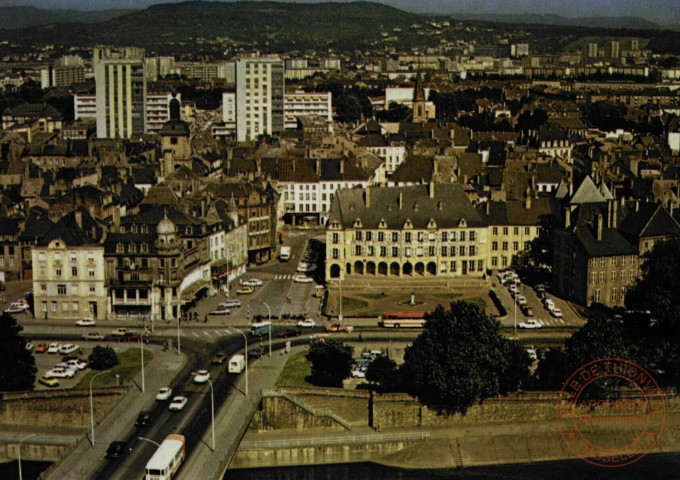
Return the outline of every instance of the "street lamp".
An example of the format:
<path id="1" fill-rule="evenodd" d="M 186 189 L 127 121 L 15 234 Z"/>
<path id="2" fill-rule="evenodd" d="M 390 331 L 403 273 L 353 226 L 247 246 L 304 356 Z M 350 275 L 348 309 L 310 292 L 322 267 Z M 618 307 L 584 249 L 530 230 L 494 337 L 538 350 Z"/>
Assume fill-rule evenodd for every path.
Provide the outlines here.
<path id="1" fill-rule="evenodd" d="M 270 308 L 267 303 L 260 299 L 256 299 L 255 301 L 262 303 L 267 309 L 268 313 L 269 329 L 268 328 L 269 342 L 269 357 L 271 357 L 272 350 L 271 349 L 271 335 L 272 331 L 271 316 L 271 312 Z"/>
<path id="2" fill-rule="evenodd" d="M 96 374 L 91 378 L 89 386 L 90 407 L 91 427 L 91 439 L 92 447 L 96 446 L 95 445 L 95 437 L 94 424 L 93 407 L 92 384 L 93 381 L 96 377 L 105 373 L 110 373 L 110 370 L 106 370 Z"/>
<path id="3" fill-rule="evenodd" d="M 144 363 L 143 342 L 143 334 L 140 338 L 140 350 L 141 364 L 142 386 L 141 390 L 143 394 L 145 391 L 145 376 Z"/>
<path id="4" fill-rule="evenodd" d="M 209 378 L 207 380 L 208 384 L 210 385 L 211 397 L 211 412 L 212 434 L 212 450 L 214 453 L 215 449 L 215 435 L 214 412 L 214 394 L 213 385 Z"/>
<path id="5" fill-rule="evenodd" d="M 143 437 L 139 436 L 138 439 L 141 440 L 146 441 L 153 444 L 158 447 L 160 447 L 160 444 L 150 439 Z"/>
<path id="6" fill-rule="evenodd" d="M 238 329 L 234 327 L 231 328 L 233 328 L 244 337 L 245 347 L 244 355 L 245 359 L 245 395 L 248 396 L 248 348 L 247 337 L 243 332 Z"/>
<path id="7" fill-rule="evenodd" d="M 178 345 L 177 349 L 178 355 L 181 355 L 181 349 L 180 330 L 180 316 L 178 316 L 177 321 L 177 345 Z"/>
<path id="8" fill-rule="evenodd" d="M 339 280 L 339 294 L 340 296 L 339 301 L 339 323 L 343 323 L 342 303 L 342 274 Z"/>
<path id="9" fill-rule="evenodd" d="M 516 315 L 517 311 L 517 303 L 518 302 L 514 301 L 514 335 L 516 338 L 517 334 L 517 319 Z"/>
<path id="10" fill-rule="evenodd" d="M 33 433 L 23 437 L 20 441 L 19 443 L 18 452 L 18 464 L 19 476 L 19 480 L 22 480 L 22 475 L 21 454 L 21 448 L 23 441 L 27 439 L 38 435 L 37 433 Z"/>

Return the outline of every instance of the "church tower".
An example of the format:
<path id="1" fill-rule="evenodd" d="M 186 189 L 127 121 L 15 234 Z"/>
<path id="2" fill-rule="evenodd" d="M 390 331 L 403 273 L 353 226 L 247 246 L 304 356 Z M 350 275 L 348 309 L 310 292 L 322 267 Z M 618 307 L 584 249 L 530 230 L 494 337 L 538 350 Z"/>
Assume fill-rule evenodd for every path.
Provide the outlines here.
<path id="1" fill-rule="evenodd" d="M 427 102 L 420 72 L 417 73 L 413 96 L 413 123 L 423 123 L 427 121 L 427 113 L 426 104 Z"/>

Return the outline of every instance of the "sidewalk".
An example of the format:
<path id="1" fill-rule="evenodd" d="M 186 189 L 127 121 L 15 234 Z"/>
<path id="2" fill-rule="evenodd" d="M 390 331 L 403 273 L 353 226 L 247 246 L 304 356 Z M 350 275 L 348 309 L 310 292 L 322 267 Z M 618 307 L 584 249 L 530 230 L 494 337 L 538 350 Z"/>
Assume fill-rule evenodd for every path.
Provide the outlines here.
<path id="1" fill-rule="evenodd" d="M 89 434 L 83 436 L 80 442 L 49 474 L 47 478 L 54 480 L 80 480 L 93 477 L 110 443 L 123 437 L 132 429 L 136 417 L 140 411 L 152 405 L 155 401 L 155 396 L 159 388 L 167 385 L 181 369 L 185 363 L 186 358 L 169 352 L 164 352 L 159 349 L 154 349 L 154 359 L 145 367 L 145 394 L 133 384 L 130 391 L 110 410 L 99 424 L 95 428 L 95 447 L 91 446 Z M 135 378 L 136 385 L 141 385 L 141 372 Z"/>
<path id="2" fill-rule="evenodd" d="M 215 439 L 216 449 L 213 453 L 210 448 L 212 440 L 210 425 L 206 430 L 202 437 L 204 444 L 199 443 L 195 450 L 190 452 L 178 475 L 177 480 L 212 479 L 220 479 L 224 469 L 235 451 L 259 401 L 261 390 L 273 388 L 278 377 L 289 356 L 298 349 L 307 347 L 298 347 L 293 349 L 290 354 L 281 355 L 280 351 L 273 352 L 271 357 L 265 356 L 250 365 L 248 371 L 248 398 L 244 396 L 245 386 L 245 372 L 239 375 L 233 385 L 226 402 L 220 410 L 215 413 Z"/>

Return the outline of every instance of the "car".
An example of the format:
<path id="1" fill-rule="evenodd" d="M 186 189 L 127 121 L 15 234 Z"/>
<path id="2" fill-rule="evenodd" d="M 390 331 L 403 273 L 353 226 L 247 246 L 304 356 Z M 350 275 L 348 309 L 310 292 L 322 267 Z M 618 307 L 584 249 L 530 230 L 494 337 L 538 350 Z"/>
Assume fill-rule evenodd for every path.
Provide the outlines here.
<path id="1" fill-rule="evenodd" d="M 545 291 L 546 290 L 545 285 L 541 284 L 537 284 L 534 288 L 537 294 Z"/>
<path id="2" fill-rule="evenodd" d="M 338 324 L 333 324 L 325 327 L 325 331 L 329 333 L 350 333 L 353 331 L 353 327 L 351 326 L 342 325 Z"/>
<path id="3" fill-rule="evenodd" d="M 286 329 L 279 332 L 278 337 L 281 338 L 287 338 L 299 336 L 301 332 L 297 329 Z"/>
<path id="4" fill-rule="evenodd" d="M 48 348 L 47 351 L 48 354 L 56 354 L 60 352 L 61 345 L 58 343 L 51 343 Z"/>
<path id="5" fill-rule="evenodd" d="M 261 347 L 257 347 L 250 350 L 249 350 L 248 354 L 248 358 L 251 359 L 256 359 L 262 357 L 264 353 L 264 351 Z"/>
<path id="6" fill-rule="evenodd" d="M 83 335 L 82 334 L 82 339 L 86 341 L 100 341 L 104 340 L 105 336 L 97 332 L 89 332 Z"/>
<path id="7" fill-rule="evenodd" d="M 66 344 L 62 346 L 61 345 L 59 353 L 64 354 L 71 354 L 75 352 L 79 351 L 80 347 L 78 345 L 70 344 Z"/>
<path id="8" fill-rule="evenodd" d="M 179 411 L 183 409 L 186 405 L 188 401 L 187 397 L 181 396 L 177 396 L 172 399 L 172 401 L 169 405 L 169 410 L 172 411 Z"/>
<path id="9" fill-rule="evenodd" d="M 240 300 L 236 299 L 230 299 L 223 302 L 219 303 L 218 308 L 222 309 L 223 308 L 237 308 L 242 306 L 242 304 Z"/>
<path id="10" fill-rule="evenodd" d="M 194 373 L 193 382 L 198 384 L 205 383 L 210 379 L 210 373 L 206 370 L 200 370 Z"/>
<path id="11" fill-rule="evenodd" d="M 365 371 L 360 369 L 354 369 L 353 371 L 352 369 L 351 376 L 354 378 L 365 378 L 366 376 Z"/>
<path id="12" fill-rule="evenodd" d="M 215 310 L 209 312 L 209 315 L 213 316 L 230 315 L 231 312 L 230 309 L 226 308 L 219 308 Z"/>
<path id="13" fill-rule="evenodd" d="M 66 362 L 67 366 L 71 368 L 75 368 L 77 370 L 81 370 L 85 369 L 88 365 L 88 363 L 83 360 L 79 359 L 71 359 Z"/>
<path id="14" fill-rule="evenodd" d="M 35 346 L 33 343 L 29 342 L 27 342 L 25 346 L 26 351 L 28 351 L 30 352 L 34 350 Z"/>
<path id="15" fill-rule="evenodd" d="M 161 388 L 156 396 L 156 400 L 159 401 L 163 401 L 167 400 L 171 397 L 172 393 L 172 389 L 168 387 L 164 387 L 162 388 Z"/>
<path id="16" fill-rule="evenodd" d="M 135 426 L 140 427 L 146 426 L 147 425 L 151 423 L 153 417 L 151 411 L 144 411 L 140 412 L 135 422 Z"/>
<path id="17" fill-rule="evenodd" d="M 113 441 L 109 446 L 106 452 L 105 457 L 108 459 L 118 459 L 124 454 L 125 450 L 125 443 L 121 441 Z"/>
<path id="18" fill-rule="evenodd" d="M 236 291 L 237 294 L 250 294 L 254 293 L 254 289 L 253 288 L 248 286 L 244 286 Z"/>
<path id="19" fill-rule="evenodd" d="M 521 295 L 520 295 L 516 297 L 516 301 L 518 305 L 523 306 L 521 305 L 526 305 L 527 302 L 525 297 Z"/>
<path id="20" fill-rule="evenodd" d="M 510 292 L 513 296 L 514 298 L 514 295 L 519 293 L 519 290 L 515 283 L 511 284 L 510 283 L 509 290 Z"/>
<path id="21" fill-rule="evenodd" d="M 256 287 L 262 286 L 263 284 L 263 282 L 261 280 L 257 279 L 251 279 L 242 283 L 243 286 Z"/>
<path id="22" fill-rule="evenodd" d="M 312 328 L 316 326 L 316 322 L 312 319 L 305 319 L 303 320 L 299 320 L 297 324 L 297 327 L 302 328 Z"/>
<path id="23" fill-rule="evenodd" d="M 558 308 L 553 308 L 551 312 L 550 312 L 553 317 L 556 318 L 562 318 L 562 313 L 560 309 Z"/>
<path id="24" fill-rule="evenodd" d="M 526 329 L 538 329 L 542 328 L 543 325 L 540 323 L 535 319 L 529 319 L 525 321 L 527 322 L 520 322 L 518 325 L 519 328 Z"/>
<path id="25" fill-rule="evenodd" d="M 91 326 L 96 326 L 96 323 L 94 319 L 90 318 L 86 318 L 76 322 L 76 326 L 84 326 L 82 327 Z"/>
<path id="26" fill-rule="evenodd" d="M 529 357 L 532 361 L 536 361 L 538 358 L 537 354 L 535 350 L 531 348 L 527 348 L 526 351 Z"/>
<path id="27" fill-rule="evenodd" d="M 59 368 L 54 368 L 46 373 L 45 375 L 50 377 L 59 378 L 73 378 L 75 375 L 75 371 L 71 369 L 58 367 Z"/>
<path id="28" fill-rule="evenodd" d="M 128 329 L 123 327 L 119 327 L 121 328 L 118 328 L 112 332 L 112 335 L 116 337 L 121 337 L 129 333 L 130 333 Z"/>
<path id="29" fill-rule="evenodd" d="M 60 385 L 59 380 L 50 376 L 46 374 L 46 375 L 41 376 L 38 380 L 39 383 L 48 387 L 53 388 L 57 387 Z"/>
<path id="30" fill-rule="evenodd" d="M 305 275 L 295 275 L 293 281 L 296 283 L 313 283 L 314 279 Z"/>
<path id="31" fill-rule="evenodd" d="M 135 342 L 139 341 L 142 337 L 143 336 L 139 334 L 134 332 L 129 331 L 122 335 L 117 337 L 118 342 Z"/>
<path id="32" fill-rule="evenodd" d="M 6 313 L 12 314 L 15 313 L 24 313 L 27 308 L 28 310 L 28 306 L 22 306 L 15 303 L 12 303 L 8 308 L 3 311 Z"/>
<path id="33" fill-rule="evenodd" d="M 224 352 L 217 352 L 213 359 L 212 360 L 212 364 L 223 364 L 226 360 L 228 355 Z"/>
<path id="34" fill-rule="evenodd" d="M 522 311 L 524 315 L 528 317 L 532 317 L 533 315 L 533 310 L 527 305 L 523 305 L 521 308 Z"/>
<path id="35" fill-rule="evenodd" d="M 48 349 L 48 345 L 45 343 L 40 343 L 36 345 L 34 351 L 36 353 L 43 353 L 47 352 Z"/>

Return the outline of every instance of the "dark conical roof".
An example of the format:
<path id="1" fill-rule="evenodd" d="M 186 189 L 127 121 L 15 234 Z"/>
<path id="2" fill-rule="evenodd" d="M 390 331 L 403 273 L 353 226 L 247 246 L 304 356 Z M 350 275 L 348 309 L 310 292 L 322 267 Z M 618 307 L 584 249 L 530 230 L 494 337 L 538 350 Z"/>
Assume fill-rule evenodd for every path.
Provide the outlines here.
<path id="1" fill-rule="evenodd" d="M 421 72 L 417 72 L 416 80 L 413 95 L 413 101 L 426 101 L 425 93 L 422 81 Z"/>

